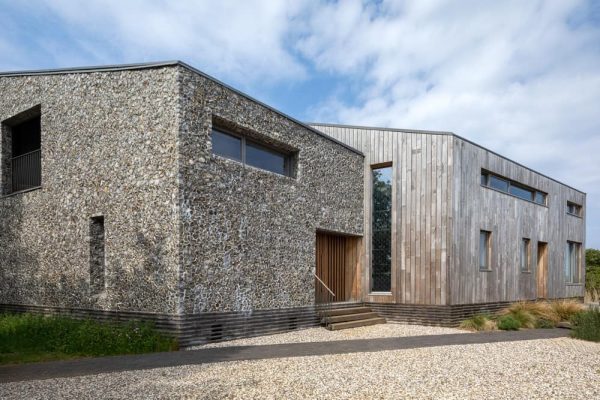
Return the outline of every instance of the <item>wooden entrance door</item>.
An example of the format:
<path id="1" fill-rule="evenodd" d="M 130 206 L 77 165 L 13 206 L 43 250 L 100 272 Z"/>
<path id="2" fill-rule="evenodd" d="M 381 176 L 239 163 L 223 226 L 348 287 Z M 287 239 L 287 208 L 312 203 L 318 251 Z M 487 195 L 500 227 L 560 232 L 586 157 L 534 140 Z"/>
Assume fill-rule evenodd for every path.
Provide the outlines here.
<path id="1" fill-rule="evenodd" d="M 548 267 L 547 256 L 547 243 L 543 242 L 538 242 L 537 251 L 537 298 L 547 298 Z"/>
<path id="2" fill-rule="evenodd" d="M 316 238 L 316 274 L 319 279 L 315 279 L 315 300 L 317 304 L 346 301 L 355 298 L 358 291 L 358 269 L 360 261 L 360 238 L 324 233 L 317 233 Z M 324 287 L 325 284 L 329 290 Z M 333 296 L 329 291 L 333 292 Z"/>

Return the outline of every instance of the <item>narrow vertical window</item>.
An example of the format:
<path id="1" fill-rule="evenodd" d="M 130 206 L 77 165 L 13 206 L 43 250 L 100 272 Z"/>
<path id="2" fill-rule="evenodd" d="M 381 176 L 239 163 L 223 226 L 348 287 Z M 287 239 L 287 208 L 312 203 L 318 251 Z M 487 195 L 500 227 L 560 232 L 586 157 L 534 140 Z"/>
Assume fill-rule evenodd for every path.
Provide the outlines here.
<path id="1" fill-rule="evenodd" d="M 479 246 L 479 266 L 480 270 L 490 270 L 490 258 L 491 236 L 491 232 L 482 230 L 480 231 Z"/>
<path id="2" fill-rule="evenodd" d="M 566 283 L 581 283 L 581 272 L 580 274 L 581 267 L 581 244 L 576 242 L 568 241 L 566 246 L 565 253 L 565 265 Z"/>
<path id="3" fill-rule="evenodd" d="M 90 224 L 90 292 L 92 295 L 97 294 L 103 291 L 105 287 L 105 236 L 104 217 L 102 216 L 91 217 Z"/>
<path id="4" fill-rule="evenodd" d="M 530 244 L 530 239 L 526 238 L 521 239 L 520 258 L 520 267 L 522 272 L 531 272 L 531 266 L 530 268 L 531 263 Z"/>
<path id="5" fill-rule="evenodd" d="M 384 167 L 372 169 L 372 251 L 371 274 L 371 292 L 391 292 L 391 227 L 392 223 L 391 218 L 392 196 L 392 167 Z"/>

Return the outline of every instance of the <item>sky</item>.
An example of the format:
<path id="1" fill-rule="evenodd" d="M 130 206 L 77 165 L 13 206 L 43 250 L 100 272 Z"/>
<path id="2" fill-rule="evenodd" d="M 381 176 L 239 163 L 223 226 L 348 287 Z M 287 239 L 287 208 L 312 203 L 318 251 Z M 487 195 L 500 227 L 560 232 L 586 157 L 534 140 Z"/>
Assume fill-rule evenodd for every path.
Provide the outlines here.
<path id="1" fill-rule="evenodd" d="M 300 120 L 373 126 L 451 131 L 587 193 L 587 247 L 600 247 L 600 1 L 562 0 L 365 1 L 269 0 L 237 1 L 63 0 L 0 1 L 0 71 L 175 60 L 181 60 Z"/>

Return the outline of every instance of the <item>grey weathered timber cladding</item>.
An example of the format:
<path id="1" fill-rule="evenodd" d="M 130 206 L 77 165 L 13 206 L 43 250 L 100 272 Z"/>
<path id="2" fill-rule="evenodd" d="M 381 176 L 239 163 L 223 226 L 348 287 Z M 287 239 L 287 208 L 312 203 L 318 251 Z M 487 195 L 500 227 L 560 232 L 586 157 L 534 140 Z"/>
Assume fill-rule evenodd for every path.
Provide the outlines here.
<path id="1" fill-rule="evenodd" d="M 416 304 L 447 304 L 447 278 L 451 247 L 451 195 L 452 145 L 451 136 L 415 131 L 397 131 L 382 129 L 313 124 L 312 126 L 341 141 L 362 151 L 365 155 L 365 238 L 365 264 L 362 283 L 364 301 Z M 369 283 L 370 247 L 371 165 L 393 163 L 392 226 L 392 289 L 390 295 L 368 294 Z"/>
<path id="2" fill-rule="evenodd" d="M 454 179 L 453 228 L 457 235 L 453 243 L 454 251 L 453 268 L 450 277 L 450 304 L 460 304 L 535 299 L 537 295 L 537 274 L 536 259 L 538 242 L 547 242 L 548 256 L 548 298 L 581 297 L 585 294 L 583 284 L 566 284 L 564 269 L 564 254 L 567 240 L 581 242 L 585 248 L 585 219 L 566 214 L 567 200 L 582 205 L 585 213 L 585 194 L 537 173 L 460 138 L 454 136 Z M 530 202 L 479 185 L 482 168 L 548 193 L 547 206 Z M 492 231 L 491 272 L 481 272 L 472 266 L 477 262 L 478 252 L 477 240 L 480 229 Z M 519 245 L 522 238 L 530 238 L 533 263 L 531 273 L 522 272 L 519 267 Z"/>
<path id="3" fill-rule="evenodd" d="M 581 218 L 566 213 L 567 200 L 582 205 L 585 213 L 585 194 L 448 132 L 415 131 L 322 124 L 312 124 L 315 128 L 365 153 L 365 264 L 362 283 L 363 299 L 370 302 L 452 305 L 486 303 L 536 299 L 540 297 L 537 291 L 537 242 L 547 243 L 548 263 L 547 298 L 583 297 L 584 285 L 565 283 L 564 254 L 567 241 L 581 242 L 585 248 L 585 215 Z M 390 295 L 370 294 L 364 288 L 369 288 L 371 184 L 369 180 L 372 165 L 393 163 L 394 177 L 392 223 L 392 264 L 393 283 Z M 482 168 L 547 193 L 547 207 L 479 185 Z M 478 260 L 480 230 L 491 231 L 491 271 L 480 271 Z M 531 245 L 531 272 L 520 271 L 519 246 L 523 238 L 529 238 Z"/>

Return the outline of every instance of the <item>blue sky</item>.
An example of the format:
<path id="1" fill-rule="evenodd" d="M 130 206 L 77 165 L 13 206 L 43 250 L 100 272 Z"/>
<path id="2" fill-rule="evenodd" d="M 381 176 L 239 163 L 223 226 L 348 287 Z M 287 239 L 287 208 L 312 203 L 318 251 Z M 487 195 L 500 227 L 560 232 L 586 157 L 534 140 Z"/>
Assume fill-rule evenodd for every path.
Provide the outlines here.
<path id="1" fill-rule="evenodd" d="M 600 107 L 600 2 L 579 0 L 529 1 L 356 1 L 261 0 L 251 1 L 82 1 L 0 0 L 0 70 L 18 70 L 180 59 L 237 88 L 301 120 L 452 131 L 588 193 L 587 216 L 588 247 L 600 248 Z"/>

